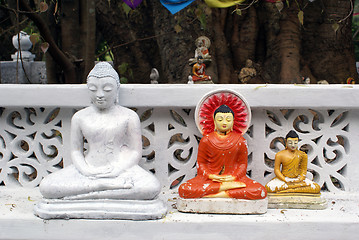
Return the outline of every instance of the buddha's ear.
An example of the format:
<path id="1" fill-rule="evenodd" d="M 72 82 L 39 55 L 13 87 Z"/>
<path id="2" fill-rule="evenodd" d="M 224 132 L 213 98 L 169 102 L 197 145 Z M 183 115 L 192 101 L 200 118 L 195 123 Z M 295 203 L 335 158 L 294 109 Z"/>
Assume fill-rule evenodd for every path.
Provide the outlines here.
<path id="1" fill-rule="evenodd" d="M 119 104 L 119 96 L 120 84 L 118 84 L 117 87 L 117 95 L 115 100 L 115 104 Z"/>

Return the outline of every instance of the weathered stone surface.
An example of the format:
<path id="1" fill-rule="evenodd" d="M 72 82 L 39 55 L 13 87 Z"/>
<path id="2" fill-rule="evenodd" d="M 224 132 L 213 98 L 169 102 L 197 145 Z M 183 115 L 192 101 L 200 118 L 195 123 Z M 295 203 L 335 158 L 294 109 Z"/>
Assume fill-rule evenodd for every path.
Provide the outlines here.
<path id="1" fill-rule="evenodd" d="M 0 78 L 2 84 L 43 84 L 47 83 L 46 69 L 45 62 L 40 61 L 34 62 L 22 62 L 24 63 L 13 61 L 4 61 L 0 62 L 1 74 L 1 80 Z"/>

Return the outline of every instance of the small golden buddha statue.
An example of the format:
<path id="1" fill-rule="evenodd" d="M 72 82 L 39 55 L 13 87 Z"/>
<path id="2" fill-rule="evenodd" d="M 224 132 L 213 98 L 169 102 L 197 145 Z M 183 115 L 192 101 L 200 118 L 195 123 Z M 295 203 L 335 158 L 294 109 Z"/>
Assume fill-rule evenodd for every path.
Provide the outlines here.
<path id="1" fill-rule="evenodd" d="M 286 149 L 281 151 L 276 154 L 275 159 L 274 173 L 277 176 L 266 184 L 266 188 L 268 193 L 284 194 L 287 193 L 314 194 L 320 194 L 320 186 L 316 183 L 306 178 L 307 170 L 307 162 L 308 158 L 306 153 L 302 151 L 298 150 L 298 145 L 299 137 L 295 131 L 291 130 L 286 136 Z"/>

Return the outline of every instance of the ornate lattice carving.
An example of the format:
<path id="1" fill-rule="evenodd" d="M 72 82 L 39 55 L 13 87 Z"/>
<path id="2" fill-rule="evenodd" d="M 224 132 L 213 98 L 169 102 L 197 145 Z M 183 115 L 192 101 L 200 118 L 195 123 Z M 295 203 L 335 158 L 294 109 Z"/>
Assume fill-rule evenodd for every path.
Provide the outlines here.
<path id="1" fill-rule="evenodd" d="M 247 140 L 249 149 L 248 176 L 264 184 L 274 176 L 273 171 L 275 153 L 285 148 L 283 138 L 289 130 L 294 129 L 299 133 L 301 150 L 306 151 L 309 159 L 308 168 L 315 181 L 324 189 L 330 191 L 340 191 L 349 189 L 349 182 L 346 175 L 349 158 L 350 123 L 347 110 L 308 110 L 252 109 L 252 125 L 244 136 Z M 0 181 L 2 185 L 36 187 L 44 176 L 61 168 L 63 161 L 65 165 L 70 163 L 69 152 L 70 120 L 73 113 L 73 109 L 47 108 L 28 108 L 8 109 L 0 108 Z M 195 126 L 194 115 L 194 109 L 168 108 L 148 108 L 136 110 L 141 120 L 143 135 L 143 157 L 140 165 L 155 174 L 163 185 L 164 190 L 171 189 L 175 191 L 179 184 L 194 177 L 196 173 L 196 158 L 198 145 L 201 135 Z"/>
<path id="2" fill-rule="evenodd" d="M 62 132 L 63 128 L 63 120 L 69 121 L 69 116 L 58 108 L 47 109 L 41 108 L 3 109 L 1 110 L 0 123 L 0 167 L 1 171 L 0 176 L 0 180 L 1 184 L 9 186 L 16 185 L 20 185 L 26 187 L 33 187 L 37 186 L 44 176 L 62 167 L 62 163 L 64 152 Z"/>
<path id="3" fill-rule="evenodd" d="M 149 110 L 137 111 L 141 117 L 143 129 L 144 147 L 143 153 L 144 157 L 141 165 L 145 168 L 153 171 L 163 184 L 164 189 L 174 189 L 182 182 L 194 177 L 196 172 L 195 166 L 196 162 L 196 155 L 198 144 L 198 140 L 201 135 L 195 126 L 193 113 L 194 109 L 153 109 Z M 153 157 L 162 161 L 153 161 Z"/>
<path id="4" fill-rule="evenodd" d="M 314 179 L 324 190 L 334 191 L 343 190 L 348 190 L 349 184 L 346 178 L 346 169 L 349 158 L 349 121 L 347 116 L 348 112 L 341 110 L 293 110 L 289 109 L 283 110 L 276 109 L 274 110 L 264 110 L 262 116 L 256 116 L 264 120 L 265 140 L 264 148 L 265 178 L 264 182 L 268 182 L 274 175 L 273 170 L 275 154 L 280 150 L 284 149 L 284 137 L 289 130 L 294 129 L 298 132 L 300 139 L 299 145 L 301 150 L 308 154 L 308 175 Z M 255 127 L 261 127 L 256 124 Z M 258 161 L 255 166 L 258 167 Z"/>

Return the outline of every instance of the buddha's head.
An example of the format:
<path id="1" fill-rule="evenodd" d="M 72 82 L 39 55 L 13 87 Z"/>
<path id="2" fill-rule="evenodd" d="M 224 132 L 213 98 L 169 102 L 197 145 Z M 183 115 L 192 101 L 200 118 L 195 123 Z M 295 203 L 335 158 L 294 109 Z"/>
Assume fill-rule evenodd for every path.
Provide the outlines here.
<path id="1" fill-rule="evenodd" d="M 227 134 L 233 130 L 234 118 L 234 114 L 233 110 L 226 105 L 222 105 L 216 109 L 213 116 L 214 117 L 215 131 L 216 131 L 221 134 Z"/>
<path id="2" fill-rule="evenodd" d="M 98 62 L 88 75 L 87 80 L 87 86 L 89 90 L 91 101 L 94 106 L 100 110 L 108 109 L 117 103 L 118 92 L 120 84 L 119 77 L 117 73 L 109 63 L 105 62 Z"/>
<path id="3" fill-rule="evenodd" d="M 295 131 L 291 130 L 286 136 L 286 149 L 290 150 L 291 151 L 295 151 L 298 147 L 299 137 L 297 133 Z"/>

